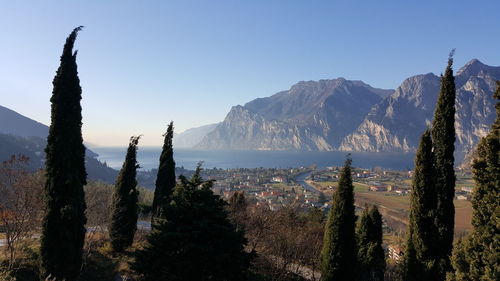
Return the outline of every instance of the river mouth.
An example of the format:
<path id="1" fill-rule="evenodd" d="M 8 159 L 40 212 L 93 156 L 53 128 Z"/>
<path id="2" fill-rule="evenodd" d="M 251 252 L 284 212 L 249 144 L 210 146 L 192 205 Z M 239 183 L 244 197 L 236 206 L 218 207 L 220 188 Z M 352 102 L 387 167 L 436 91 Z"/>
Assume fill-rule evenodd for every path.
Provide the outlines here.
<path id="1" fill-rule="evenodd" d="M 300 185 L 306 190 L 311 192 L 320 193 L 322 193 L 321 192 L 306 182 L 306 179 L 314 172 L 312 171 L 308 171 L 310 172 L 305 172 L 300 174 L 295 178 L 295 182 Z"/>

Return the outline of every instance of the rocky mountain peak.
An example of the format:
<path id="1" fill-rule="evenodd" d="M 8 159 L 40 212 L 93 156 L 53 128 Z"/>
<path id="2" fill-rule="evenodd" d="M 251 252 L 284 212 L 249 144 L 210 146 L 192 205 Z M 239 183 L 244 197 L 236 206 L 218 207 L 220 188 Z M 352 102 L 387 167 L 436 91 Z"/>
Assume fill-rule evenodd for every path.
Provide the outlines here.
<path id="1" fill-rule="evenodd" d="M 299 93 L 303 91 L 308 91 L 316 93 L 320 93 L 326 91 L 330 91 L 338 87 L 341 87 L 348 84 L 346 83 L 350 81 L 342 77 L 334 79 L 323 79 L 316 81 L 311 80 L 307 81 L 301 81 L 291 86 L 291 87 L 287 92 L 290 94 L 294 94 Z"/>
<path id="2" fill-rule="evenodd" d="M 472 59 L 456 72 L 457 77 L 458 76 L 476 76 L 482 72 L 492 72 L 492 76 L 498 73 L 500 73 L 500 67 L 490 66 L 484 64 L 480 61 L 477 59 Z"/>
<path id="3" fill-rule="evenodd" d="M 440 77 L 432 73 L 410 76 L 395 90 L 376 89 L 361 81 L 355 80 L 348 80 L 342 77 L 315 81 L 302 81 L 295 84 L 288 89 L 268 97 L 256 99 L 241 106 L 234 106 L 221 124 L 203 138 L 197 147 L 205 149 L 307 150 L 327 150 L 411 152 L 415 150 L 422 132 L 431 124 L 440 84 Z M 486 65 L 475 58 L 456 72 L 457 106 L 456 121 L 455 125 L 457 134 L 456 152 L 468 151 L 488 130 L 494 117 L 494 102 L 491 96 L 500 77 L 500 67 Z"/>
<path id="4" fill-rule="evenodd" d="M 343 150 L 366 151 L 415 151 L 419 137 L 432 120 L 440 85 L 440 78 L 432 73 L 413 76 L 405 80 L 391 96 L 374 106 L 360 126 L 343 140 L 339 149 Z M 495 80 L 500 79 L 500 68 L 483 64 L 478 60 L 474 58 L 458 71 L 455 78 L 457 95 L 456 102 L 456 119 L 455 126 L 457 135 L 456 152 L 461 153 L 469 150 L 480 138 L 486 134 L 494 116 L 493 112 L 494 104 L 491 95 L 496 86 Z"/>
<path id="5" fill-rule="evenodd" d="M 352 81 L 342 77 L 335 79 L 327 79 L 316 81 L 302 81 L 295 84 L 287 91 L 283 91 L 269 97 L 256 99 L 247 103 L 243 106 L 236 106 L 232 108 L 221 125 L 203 139 L 197 147 L 207 149 L 215 148 L 281 150 L 285 149 L 312 150 L 331 150 L 338 146 L 343 137 L 354 130 L 360 123 L 373 105 L 382 100 L 382 96 L 390 95 L 394 90 L 377 89 L 360 81 Z"/>

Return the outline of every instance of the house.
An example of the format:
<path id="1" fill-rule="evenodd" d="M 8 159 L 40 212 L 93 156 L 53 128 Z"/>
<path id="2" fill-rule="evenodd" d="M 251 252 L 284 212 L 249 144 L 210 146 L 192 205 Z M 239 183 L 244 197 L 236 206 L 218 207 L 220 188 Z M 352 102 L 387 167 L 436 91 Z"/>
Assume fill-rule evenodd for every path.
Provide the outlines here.
<path id="1" fill-rule="evenodd" d="M 404 195 L 408 193 L 408 191 L 400 189 L 399 189 L 394 192 L 399 195 Z"/>
<path id="2" fill-rule="evenodd" d="M 383 191 L 387 191 L 387 187 L 383 185 L 372 185 L 369 187 L 370 191 L 379 192 Z"/>
<path id="3" fill-rule="evenodd" d="M 472 193 L 473 189 L 473 187 L 462 187 L 461 190 L 467 193 Z"/>
<path id="4" fill-rule="evenodd" d="M 280 183 L 286 182 L 286 178 L 282 176 L 274 176 L 272 179 L 273 182 Z"/>
<path id="5" fill-rule="evenodd" d="M 404 253 L 399 245 L 391 245 L 388 247 L 389 257 L 390 258 L 396 261 L 401 261 Z"/>
<path id="6" fill-rule="evenodd" d="M 261 191 L 263 192 L 260 192 L 258 196 L 264 198 L 269 197 L 271 196 L 271 192 L 265 191 Z"/>

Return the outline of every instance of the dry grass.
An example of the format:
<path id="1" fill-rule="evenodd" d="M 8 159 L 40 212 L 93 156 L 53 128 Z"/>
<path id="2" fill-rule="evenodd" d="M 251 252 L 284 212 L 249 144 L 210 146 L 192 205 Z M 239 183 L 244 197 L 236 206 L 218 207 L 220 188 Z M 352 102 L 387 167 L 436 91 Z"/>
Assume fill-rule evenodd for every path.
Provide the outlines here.
<path id="1" fill-rule="evenodd" d="M 338 182 L 328 181 L 323 182 L 319 182 L 307 181 L 307 183 L 313 186 L 317 189 L 325 193 L 326 194 L 332 194 L 332 189 L 329 187 L 333 187 L 333 189 L 336 189 L 338 185 Z M 354 188 L 354 192 L 357 193 L 365 193 L 369 192 L 368 189 L 368 185 L 361 183 L 359 183 L 355 182 L 354 184 L 353 182 Z"/>
<path id="2" fill-rule="evenodd" d="M 361 207 L 366 204 L 379 206 L 382 214 L 389 222 L 391 228 L 396 229 L 403 229 L 408 221 L 408 213 L 410 206 L 410 196 L 408 195 L 403 196 L 392 193 L 384 192 L 374 192 L 368 191 L 368 185 L 362 183 L 354 182 L 355 204 Z M 472 212 L 472 206 L 470 201 L 460 200 L 455 200 L 455 234 L 461 234 L 467 232 L 472 228 L 471 224 Z M 310 182 L 311 185 L 324 192 L 327 196 L 331 196 L 333 191 L 327 187 L 331 186 L 336 187 L 338 183 L 336 182 Z M 465 180 L 461 184 L 463 185 L 470 186 L 474 182 L 471 180 Z M 456 184 L 458 188 L 460 184 Z"/>
<path id="3" fill-rule="evenodd" d="M 456 200 L 454 201 L 455 205 L 455 232 L 457 233 L 470 231 L 472 227 L 471 223 L 473 208 L 472 210 L 472 205 L 470 201 L 460 200 Z"/>

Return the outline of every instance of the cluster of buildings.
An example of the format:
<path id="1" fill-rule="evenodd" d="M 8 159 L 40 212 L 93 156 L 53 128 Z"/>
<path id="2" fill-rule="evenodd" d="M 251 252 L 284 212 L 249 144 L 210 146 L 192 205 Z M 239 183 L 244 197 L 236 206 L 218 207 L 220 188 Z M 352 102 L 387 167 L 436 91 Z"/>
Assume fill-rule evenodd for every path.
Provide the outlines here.
<path id="1" fill-rule="evenodd" d="M 377 182 L 370 182 L 369 189 L 370 191 L 375 192 L 391 192 L 395 193 L 399 195 L 407 195 L 412 191 L 407 187 L 403 187 L 390 184 L 386 184 Z"/>
<path id="2" fill-rule="evenodd" d="M 203 177 L 214 181 L 214 191 L 228 200 L 236 191 L 243 191 L 248 202 L 257 206 L 266 206 L 272 210 L 277 210 L 285 205 L 296 204 L 306 207 L 317 207 L 325 205 L 321 201 L 319 194 L 311 191 L 306 190 L 299 184 L 295 182 L 295 178 L 299 175 L 310 171 L 310 169 L 301 167 L 303 168 L 285 169 L 266 169 L 262 168 L 248 169 L 209 169 L 203 171 Z"/>

